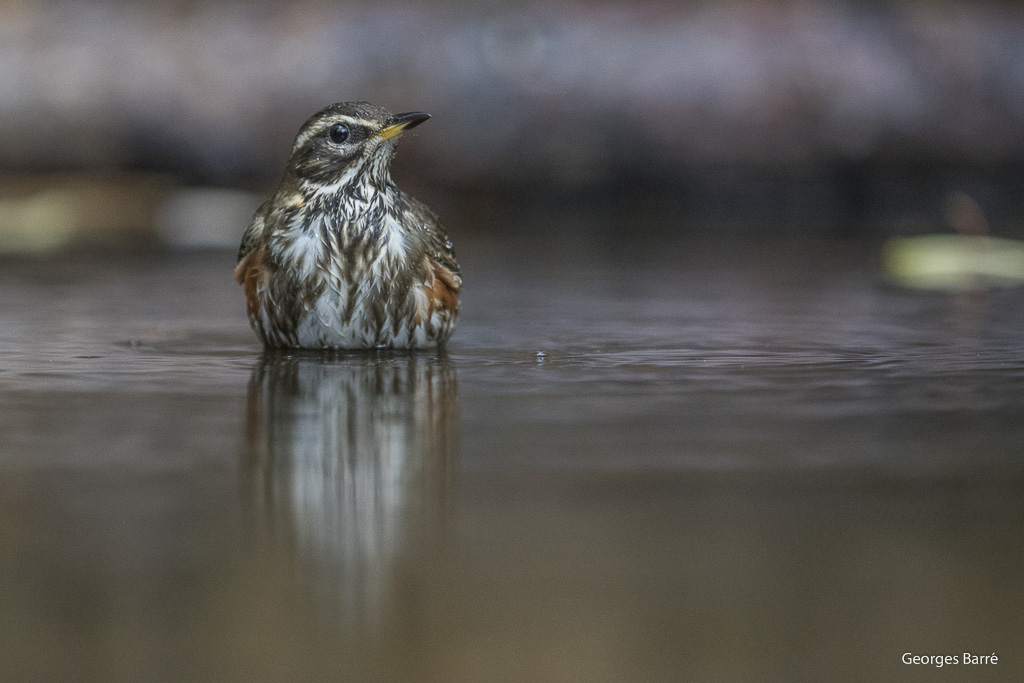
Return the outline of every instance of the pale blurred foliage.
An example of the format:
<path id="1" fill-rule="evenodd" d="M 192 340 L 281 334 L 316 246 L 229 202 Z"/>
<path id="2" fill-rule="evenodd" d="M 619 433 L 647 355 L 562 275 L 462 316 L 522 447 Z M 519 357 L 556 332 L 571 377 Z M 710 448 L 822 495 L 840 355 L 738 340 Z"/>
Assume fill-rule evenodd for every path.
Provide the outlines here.
<path id="1" fill-rule="evenodd" d="M 893 282 L 910 288 L 958 291 L 963 290 L 974 290 L 992 287 L 1015 287 L 1024 284 L 1024 242 L 991 237 L 951 235 L 932 235 L 928 236 L 894 238 L 887 244 L 883 254 L 887 273 Z"/>
<path id="2" fill-rule="evenodd" d="M 46 252 L 76 241 L 111 244 L 143 243 L 151 238 L 149 230 L 160 207 L 171 192 L 172 185 L 169 179 L 156 176 L 119 174 L 103 176 L 76 174 L 62 174 L 55 177 L 41 178 L 8 178 L 0 183 L 0 252 Z"/>

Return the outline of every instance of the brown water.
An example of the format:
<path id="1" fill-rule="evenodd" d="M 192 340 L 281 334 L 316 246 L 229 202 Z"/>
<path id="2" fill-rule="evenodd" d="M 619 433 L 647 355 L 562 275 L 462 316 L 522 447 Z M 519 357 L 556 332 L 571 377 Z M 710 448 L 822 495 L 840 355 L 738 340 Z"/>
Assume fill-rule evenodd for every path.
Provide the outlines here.
<path id="1" fill-rule="evenodd" d="M 815 249 L 780 246 L 664 253 L 652 262 L 595 257 L 576 262 L 514 263 L 497 247 L 464 249 L 466 293 L 462 320 L 448 354 L 261 355 L 245 322 L 229 254 L 64 259 L 0 264 L 0 666 L 2 680 L 119 681 L 750 681 L 1019 680 L 1024 673 L 1024 291 L 953 296 L 900 293 L 882 285 L 871 249 L 821 244 Z M 957 654 L 998 654 L 997 666 L 906 666 L 902 654 Z"/>

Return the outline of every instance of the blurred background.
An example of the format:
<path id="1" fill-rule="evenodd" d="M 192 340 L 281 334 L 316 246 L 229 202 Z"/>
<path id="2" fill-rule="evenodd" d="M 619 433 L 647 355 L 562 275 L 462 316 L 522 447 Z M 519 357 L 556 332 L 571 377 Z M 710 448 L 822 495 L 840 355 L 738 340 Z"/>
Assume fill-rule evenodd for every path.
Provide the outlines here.
<path id="1" fill-rule="evenodd" d="M 405 188 L 432 203 L 458 234 L 534 231 L 543 234 L 582 231 L 587 238 L 619 239 L 626 235 L 778 234 L 782 231 L 824 236 L 881 236 L 948 229 L 942 209 L 951 192 L 965 192 L 982 210 L 997 234 L 1021 234 L 1024 167 L 1024 8 L 1015 3 L 754 1 L 748 2 L 568 1 L 554 2 L 233 2 L 82 2 L 6 0 L 0 6 L 0 250 L 17 251 L 110 241 L 137 245 L 234 246 L 252 211 L 278 180 L 295 132 L 309 114 L 334 101 L 367 99 L 397 111 L 424 109 L 436 117 L 401 148 L 396 174 Z"/>

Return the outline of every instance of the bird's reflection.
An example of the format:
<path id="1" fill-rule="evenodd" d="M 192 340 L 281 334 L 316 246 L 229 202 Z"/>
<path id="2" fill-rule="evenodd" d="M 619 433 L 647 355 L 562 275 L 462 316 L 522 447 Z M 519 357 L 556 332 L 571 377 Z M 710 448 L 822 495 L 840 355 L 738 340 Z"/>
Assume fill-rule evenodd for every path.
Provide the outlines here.
<path id="1" fill-rule="evenodd" d="M 253 517 L 274 549 L 293 555 L 302 575 L 321 596 L 325 605 L 336 605 L 338 617 L 354 626 L 373 625 L 387 608 L 389 586 L 397 563 L 440 539 L 458 446 L 457 380 L 454 367 L 444 356 L 378 355 L 332 358 L 266 355 L 252 373 L 248 392 L 247 447 L 244 470 L 246 499 L 256 513 Z"/>

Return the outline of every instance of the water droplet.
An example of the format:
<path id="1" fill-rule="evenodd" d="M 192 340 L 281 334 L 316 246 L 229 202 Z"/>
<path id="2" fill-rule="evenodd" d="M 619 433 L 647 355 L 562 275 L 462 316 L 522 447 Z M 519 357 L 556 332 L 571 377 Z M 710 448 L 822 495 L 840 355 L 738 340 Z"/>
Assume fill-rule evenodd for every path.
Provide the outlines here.
<path id="1" fill-rule="evenodd" d="M 546 359 L 548 354 L 542 351 L 538 351 L 533 355 L 538 363 L 543 363 Z"/>
<path id="2" fill-rule="evenodd" d="M 445 244 L 446 249 L 452 249 L 452 245 L 453 246 L 451 241 L 446 239 Z"/>

